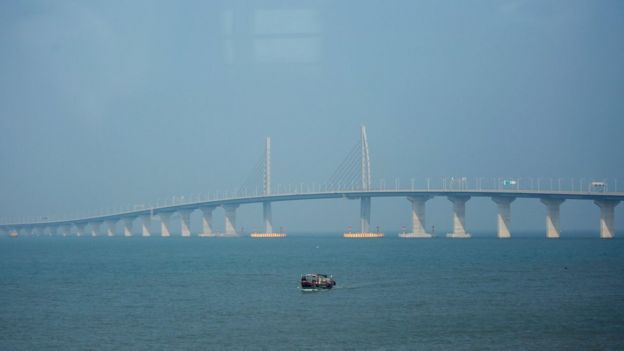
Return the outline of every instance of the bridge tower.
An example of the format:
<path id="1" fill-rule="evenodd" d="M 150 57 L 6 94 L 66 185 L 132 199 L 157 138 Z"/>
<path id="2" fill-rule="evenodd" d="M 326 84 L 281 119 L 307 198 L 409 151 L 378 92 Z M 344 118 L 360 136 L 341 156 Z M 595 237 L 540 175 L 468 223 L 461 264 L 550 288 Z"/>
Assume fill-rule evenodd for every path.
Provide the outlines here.
<path id="1" fill-rule="evenodd" d="M 366 130 L 366 126 L 361 126 L 361 187 L 362 191 L 370 191 L 371 186 L 370 167 L 370 161 Z M 371 198 L 363 196 L 361 199 L 361 229 L 362 233 L 368 233 L 370 224 L 371 202 Z"/>
<path id="2" fill-rule="evenodd" d="M 272 214 L 271 201 L 265 201 L 262 203 L 263 207 L 264 233 L 250 233 L 251 237 L 258 238 L 263 238 L 284 237 L 287 235 L 283 233 L 273 233 Z M 271 138 L 267 137 L 266 139 L 264 156 L 263 175 L 263 189 L 262 196 L 271 196 Z"/>
<path id="3" fill-rule="evenodd" d="M 369 150 L 367 138 L 366 127 L 361 125 L 360 148 L 361 157 L 360 164 L 360 170 L 361 180 L 360 189 L 363 193 L 371 191 L 371 170 Z M 360 198 L 360 221 L 361 229 L 360 233 L 346 233 L 342 236 L 349 238 L 358 238 L 383 237 L 383 233 L 370 233 L 371 201 L 371 197 L 364 194 Z"/>
<path id="4" fill-rule="evenodd" d="M 264 196 L 269 196 L 271 193 L 271 141 L 270 137 L 266 137 L 265 154 L 264 162 L 263 193 Z M 272 224 L 272 213 L 271 202 L 265 201 L 263 204 L 263 213 L 265 229 L 265 233 L 273 233 Z"/>

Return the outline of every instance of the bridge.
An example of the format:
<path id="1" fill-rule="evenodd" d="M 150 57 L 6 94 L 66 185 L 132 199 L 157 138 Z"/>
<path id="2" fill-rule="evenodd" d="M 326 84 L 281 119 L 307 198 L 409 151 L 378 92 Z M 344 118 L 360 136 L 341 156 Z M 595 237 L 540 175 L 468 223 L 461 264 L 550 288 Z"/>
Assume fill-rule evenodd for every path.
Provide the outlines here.
<path id="1" fill-rule="evenodd" d="M 275 191 L 271 190 L 271 143 L 268 137 L 261 164 L 262 190 L 248 195 L 248 180 L 236 194 L 219 196 L 215 198 L 184 202 L 82 217 L 59 219 L 40 218 L 36 220 L 11 222 L 0 224 L 0 229 L 11 236 L 44 234 L 53 235 L 59 234 L 67 236 L 73 232 L 80 237 L 88 232 L 94 236 L 100 235 L 101 227 L 105 226 L 105 235 L 115 236 L 117 223 L 122 222 L 124 236 L 133 236 L 133 222 L 140 219 L 141 236 L 151 236 L 152 220 L 160 220 L 160 235 L 166 237 L 172 234 L 170 223 L 171 217 L 176 213 L 180 218 L 180 234 L 184 237 L 192 236 L 190 214 L 195 211 L 202 211 L 202 227 L 198 235 L 207 237 L 219 235 L 213 229 L 212 213 L 215 209 L 221 208 L 225 211 L 224 236 L 239 236 L 236 225 L 236 211 L 239 206 L 250 204 L 263 204 L 264 233 L 268 236 L 274 235 L 271 204 L 275 202 L 323 199 L 360 199 L 360 234 L 370 233 L 371 199 L 382 197 L 404 197 L 411 203 L 412 227 L 410 232 L 399 234 L 404 238 L 429 238 L 433 235 L 426 230 L 426 202 L 434 197 L 446 196 L 452 205 L 453 231 L 446 236 L 450 238 L 469 238 L 470 234 L 466 229 L 465 213 L 466 203 L 473 197 L 489 197 L 497 206 L 497 238 L 511 238 L 511 204 L 517 198 L 531 198 L 539 200 L 546 208 L 546 238 L 560 238 L 560 205 L 567 200 L 589 200 L 594 202 L 600 210 L 600 238 L 614 238 L 614 209 L 624 198 L 624 192 L 610 191 L 606 188 L 592 188 L 562 191 L 560 185 L 558 190 L 540 190 L 539 180 L 537 189 L 533 189 L 533 184 L 522 186 L 520 179 L 497 179 L 494 188 L 484 188 L 480 177 L 476 179 L 471 187 L 466 177 L 443 178 L 442 187 L 432 188 L 428 182 L 425 188 L 414 187 L 402 188 L 398 184 L 389 190 L 381 183 L 376 188 L 372 184 L 366 128 L 362 127 L 360 140 L 337 169 L 328 182 L 322 185 L 303 186 Z"/>

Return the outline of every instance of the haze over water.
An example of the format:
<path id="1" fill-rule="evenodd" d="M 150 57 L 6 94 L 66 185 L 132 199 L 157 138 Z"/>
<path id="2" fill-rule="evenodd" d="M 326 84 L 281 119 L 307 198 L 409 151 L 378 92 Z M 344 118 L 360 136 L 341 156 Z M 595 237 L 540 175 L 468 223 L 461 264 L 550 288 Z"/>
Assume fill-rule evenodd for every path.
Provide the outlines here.
<path id="1" fill-rule="evenodd" d="M 611 191 L 624 189 L 622 151 L 624 147 L 624 2 L 615 0 L 386 1 L 274 0 L 161 1 L 155 0 L 3 1 L 0 9 L 0 223 L 110 212 L 234 192 L 246 183 L 262 155 L 265 137 L 272 137 L 272 189 L 326 184 L 357 141 L 360 125 L 367 125 L 373 184 L 425 187 L 455 177 L 473 185 L 511 178 L 551 190 L 586 189 L 595 180 Z M 427 229 L 436 226 L 437 239 L 400 240 L 395 232 L 411 223 L 411 206 L 403 197 L 372 199 L 371 228 L 380 227 L 387 237 L 379 240 L 344 240 L 339 232 L 359 223 L 359 202 L 340 199 L 273 203 L 273 228 L 283 227 L 289 236 L 281 241 L 240 238 L 158 237 L 158 221 L 152 221 L 152 238 L 138 237 L 139 221 L 134 222 L 133 237 L 0 237 L 0 350 L 416 350 L 533 350 L 624 350 L 624 240 L 624 204 L 615 208 L 615 239 L 598 240 L 599 208 L 590 200 L 567 200 L 561 206 L 561 240 L 544 239 L 545 206 L 537 199 L 518 198 L 512 205 L 511 240 L 495 239 L 497 207 L 489 197 L 473 197 L 466 205 L 466 229 L 474 236 L 466 241 L 441 238 L 452 226 L 451 203 L 440 195 L 427 202 Z M 332 291 L 304 295 L 298 288 L 300 273 L 333 273 L 339 285 Z M 236 225 L 249 231 L 264 228 L 261 204 L 240 206 Z M 218 207 L 213 218 L 214 232 L 224 232 L 224 210 Z M 199 210 L 191 214 L 193 236 L 202 228 Z M 171 221 L 173 235 L 180 233 L 180 219 Z M 248 187 L 261 190 L 261 181 Z"/>
<path id="2" fill-rule="evenodd" d="M 624 149 L 623 53 L 624 5 L 621 1 L 391 1 L 362 0 L 358 2 L 253 0 L 163 2 L 159 1 L 36 1 L 0 1 L 0 149 L 0 219 L 66 216 L 159 203 L 183 196 L 187 199 L 239 189 L 262 154 L 265 137 L 272 137 L 272 188 L 326 183 L 357 141 L 361 124 L 368 127 L 373 184 L 393 187 L 397 177 L 404 188 L 413 180 L 423 188 L 428 177 L 437 185 L 443 177 L 468 177 L 471 186 L 481 176 L 484 183 L 495 177 L 511 177 L 567 187 L 596 180 L 624 189 L 624 167 L 619 150 Z M 328 201 L 322 204 L 307 202 L 273 206 L 276 224 L 289 230 L 338 231 L 356 223 L 358 210 L 355 202 Z M 562 207 L 563 230 L 595 229 L 599 215 L 593 203 L 568 201 Z M 371 224 L 397 230 L 409 220 L 409 205 L 404 201 L 374 201 Z M 542 204 L 514 202 L 515 230 L 541 230 L 544 225 Z M 494 230 L 494 204 L 473 199 L 468 204 L 470 230 Z M 428 223 L 448 223 L 448 200 L 433 199 Z M 262 217 L 242 206 L 238 225 L 258 229 Z M 624 206 L 616 207 L 616 227 L 624 228 Z M 323 220 L 302 214 L 319 210 Z"/>
<path id="3" fill-rule="evenodd" d="M 309 234 L 274 240 L 242 238 L 38 237 L 0 240 L 0 350 L 79 350 L 90 349 L 113 350 L 226 349 L 239 350 L 346 349 L 393 350 L 434 349 L 554 349 L 624 349 L 624 280 L 624 243 L 621 239 L 565 238 L 558 240 L 530 237 L 502 240 L 491 237 L 479 237 L 467 240 L 434 239 L 424 240 L 403 240 L 392 236 L 377 240 L 346 240 L 338 235 Z M 299 275 L 315 271 L 333 274 L 338 283 L 335 290 L 303 294 L 298 288 Z"/>

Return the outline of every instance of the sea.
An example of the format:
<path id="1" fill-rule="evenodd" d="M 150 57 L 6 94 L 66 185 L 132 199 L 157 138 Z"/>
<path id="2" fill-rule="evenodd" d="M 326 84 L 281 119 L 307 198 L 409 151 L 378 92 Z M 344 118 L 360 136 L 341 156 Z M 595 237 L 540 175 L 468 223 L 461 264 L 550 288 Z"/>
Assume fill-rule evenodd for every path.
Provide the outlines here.
<path id="1" fill-rule="evenodd" d="M 540 236 L 518 236 L 503 240 L 488 235 L 466 239 L 401 239 L 392 234 L 380 239 L 343 239 L 339 233 L 327 234 L 306 233 L 279 239 L 172 237 L 36 237 L 0 238 L 0 350 L 624 350 L 624 239 L 600 240 L 596 234 L 550 240 Z M 311 293 L 300 291 L 298 284 L 301 274 L 312 272 L 332 274 L 338 283 L 335 289 Z"/>

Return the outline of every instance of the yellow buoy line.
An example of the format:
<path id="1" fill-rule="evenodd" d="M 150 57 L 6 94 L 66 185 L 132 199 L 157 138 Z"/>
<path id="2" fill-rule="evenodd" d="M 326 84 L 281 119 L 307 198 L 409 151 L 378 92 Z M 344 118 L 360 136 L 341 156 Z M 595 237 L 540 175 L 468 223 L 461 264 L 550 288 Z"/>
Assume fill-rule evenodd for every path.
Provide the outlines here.
<path id="1" fill-rule="evenodd" d="M 368 233 L 370 232 L 364 233 L 354 233 L 350 232 L 348 233 L 344 233 L 343 236 L 345 238 L 379 238 L 384 237 L 384 234 L 379 232 L 373 233 Z"/>
<path id="2" fill-rule="evenodd" d="M 282 238 L 287 236 L 287 234 L 283 233 L 257 233 L 253 232 L 249 235 L 253 238 Z"/>

